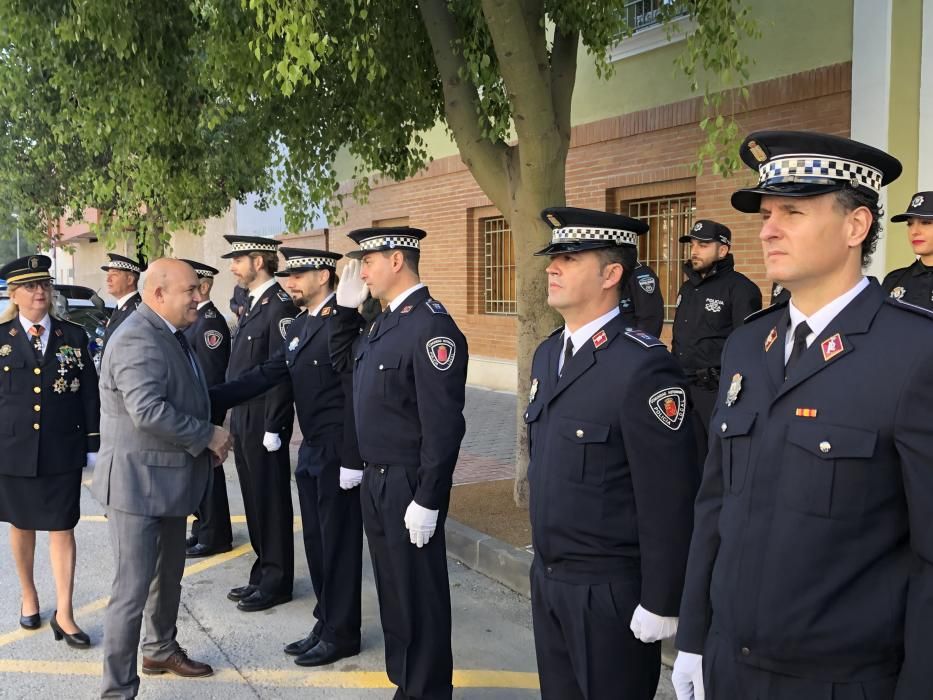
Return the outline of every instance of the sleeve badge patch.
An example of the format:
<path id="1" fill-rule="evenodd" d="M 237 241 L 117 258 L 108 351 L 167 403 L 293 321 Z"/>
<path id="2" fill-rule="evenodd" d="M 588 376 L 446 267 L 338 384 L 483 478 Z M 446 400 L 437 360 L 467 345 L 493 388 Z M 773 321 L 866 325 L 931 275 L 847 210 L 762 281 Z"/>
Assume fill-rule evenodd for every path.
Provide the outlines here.
<path id="1" fill-rule="evenodd" d="M 216 330 L 208 330 L 203 333 L 205 344 L 209 350 L 215 350 L 220 347 L 223 341 L 223 336 L 221 332 Z"/>
<path id="2" fill-rule="evenodd" d="M 679 430 L 684 421 L 686 410 L 686 399 L 684 390 L 679 387 L 670 387 L 654 393 L 648 400 L 649 407 L 654 415 L 664 426 L 673 431 Z"/>
<path id="3" fill-rule="evenodd" d="M 429 340 L 426 344 L 427 356 L 436 369 L 443 371 L 448 370 L 452 365 L 456 351 L 456 345 L 449 337 L 436 337 Z"/>
<path id="4" fill-rule="evenodd" d="M 286 339 L 287 331 L 294 319 L 289 317 L 284 318 L 280 319 L 278 325 L 280 333 L 283 339 Z"/>
<path id="5" fill-rule="evenodd" d="M 650 276 L 646 275 L 646 276 L 637 277 L 639 286 L 648 294 L 652 294 L 656 288 L 656 284 L 654 278 Z"/>

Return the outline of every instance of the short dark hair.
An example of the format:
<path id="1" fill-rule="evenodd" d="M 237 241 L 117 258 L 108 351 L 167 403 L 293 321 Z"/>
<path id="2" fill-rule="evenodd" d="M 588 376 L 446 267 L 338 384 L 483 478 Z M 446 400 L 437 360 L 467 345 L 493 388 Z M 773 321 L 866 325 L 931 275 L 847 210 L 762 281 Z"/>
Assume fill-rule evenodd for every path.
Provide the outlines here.
<path id="1" fill-rule="evenodd" d="M 415 275 L 419 275 L 419 271 L 420 251 L 415 250 L 408 248 L 399 248 L 397 249 L 380 251 L 387 257 L 395 252 L 399 252 L 402 254 L 404 263 Z"/>
<path id="2" fill-rule="evenodd" d="M 328 286 L 328 290 L 332 291 L 336 289 L 339 279 L 335 270 L 330 268 L 325 267 L 320 269 L 322 271 L 329 272 L 327 282 Z"/>
<path id="3" fill-rule="evenodd" d="M 601 271 L 607 265 L 616 263 L 622 265 L 623 269 L 623 274 L 617 287 L 617 291 L 620 297 L 637 263 L 637 249 L 630 246 L 615 246 L 607 248 L 602 248 L 595 251 L 599 255 Z"/>
<path id="4" fill-rule="evenodd" d="M 881 221 L 884 214 L 877 195 L 865 193 L 861 190 L 848 187 L 835 192 L 835 203 L 845 214 L 861 207 L 866 207 L 872 215 L 872 221 L 867 234 L 861 245 L 861 263 L 862 267 L 868 266 L 875 251 L 882 231 Z"/>
<path id="5" fill-rule="evenodd" d="M 255 252 L 249 253 L 249 257 L 252 259 L 257 257 L 263 260 L 263 268 L 271 275 L 275 274 L 278 271 L 279 261 L 278 253 L 274 252 L 262 251 L 264 252 Z"/>

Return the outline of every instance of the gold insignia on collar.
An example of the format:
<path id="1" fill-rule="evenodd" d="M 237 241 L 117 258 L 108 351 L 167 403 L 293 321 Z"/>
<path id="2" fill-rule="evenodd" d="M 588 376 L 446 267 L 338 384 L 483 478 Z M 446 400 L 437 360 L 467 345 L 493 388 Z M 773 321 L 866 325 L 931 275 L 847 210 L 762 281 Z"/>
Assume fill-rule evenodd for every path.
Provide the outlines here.
<path id="1" fill-rule="evenodd" d="M 765 352 L 768 352 L 778 337 L 778 333 L 776 327 L 772 328 L 767 337 L 764 344 L 764 348 Z"/>
<path id="2" fill-rule="evenodd" d="M 844 347 L 841 338 L 840 334 L 837 333 L 821 343 L 821 347 L 824 361 L 827 361 L 844 351 Z"/>
<path id="3" fill-rule="evenodd" d="M 331 307 L 324 307 L 321 311 L 320 315 L 323 317 L 329 316 L 331 312 Z"/>
<path id="4" fill-rule="evenodd" d="M 17 328 L 14 327 L 10 329 L 9 334 L 11 336 L 15 336 L 19 333 L 18 332 Z"/>

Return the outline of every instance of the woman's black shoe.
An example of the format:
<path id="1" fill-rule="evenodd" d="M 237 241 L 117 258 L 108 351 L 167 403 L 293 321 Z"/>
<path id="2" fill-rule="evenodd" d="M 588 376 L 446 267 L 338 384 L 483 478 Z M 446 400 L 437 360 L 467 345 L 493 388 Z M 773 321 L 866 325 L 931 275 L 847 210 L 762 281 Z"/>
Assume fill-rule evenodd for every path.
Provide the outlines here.
<path id="1" fill-rule="evenodd" d="M 65 633 L 58 624 L 56 619 L 57 611 L 55 611 L 50 621 L 50 625 L 53 631 L 54 638 L 57 642 L 64 638 L 68 645 L 74 648 L 90 648 L 90 640 L 87 634 L 80 630 L 74 634 Z"/>
<path id="2" fill-rule="evenodd" d="M 35 630 L 39 628 L 41 624 L 40 616 L 38 612 L 32 615 L 24 616 L 21 611 L 20 621 L 19 622 L 21 627 L 28 630 Z"/>

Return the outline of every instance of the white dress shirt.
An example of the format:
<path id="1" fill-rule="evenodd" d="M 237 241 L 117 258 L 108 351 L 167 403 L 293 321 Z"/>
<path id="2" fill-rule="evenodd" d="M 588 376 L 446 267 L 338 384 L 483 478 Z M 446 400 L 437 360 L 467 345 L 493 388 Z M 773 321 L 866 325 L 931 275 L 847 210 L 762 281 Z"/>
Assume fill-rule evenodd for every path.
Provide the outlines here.
<path id="1" fill-rule="evenodd" d="M 44 328 L 43 332 L 40 338 L 42 352 L 43 356 L 47 347 L 51 328 L 51 321 L 48 313 L 37 323 Z M 19 319 L 31 345 L 33 344 L 33 337 L 30 333 L 32 326 L 37 325 L 20 314 Z"/>
<path id="2" fill-rule="evenodd" d="M 419 289 L 424 287 L 425 285 L 419 282 L 419 283 L 404 291 L 393 299 L 389 304 L 390 310 L 394 312 L 397 308 L 406 298 Z"/>
<path id="3" fill-rule="evenodd" d="M 570 337 L 573 350 L 571 354 L 574 354 L 599 330 L 620 313 L 619 305 L 616 305 L 608 312 L 596 319 L 582 326 L 571 334 L 566 327 L 561 336 L 561 351 L 558 364 L 558 374 L 562 373 L 564 358 L 564 351 L 568 335 Z"/>
<path id="4" fill-rule="evenodd" d="M 811 332 L 806 338 L 806 342 L 808 349 L 812 343 L 851 301 L 863 290 L 867 287 L 869 283 L 867 278 L 863 276 L 853 288 L 824 306 L 809 317 L 805 316 L 795 305 L 792 297 L 789 305 L 790 325 L 785 340 L 785 365 L 789 359 L 794 343 L 794 331 L 800 323 L 806 321 L 810 328 Z"/>
<path id="5" fill-rule="evenodd" d="M 272 278 L 255 288 L 248 290 L 248 296 L 253 298 L 251 304 L 247 307 L 246 312 L 250 311 L 252 307 L 259 299 L 272 285 L 276 284 L 276 279 Z"/>

